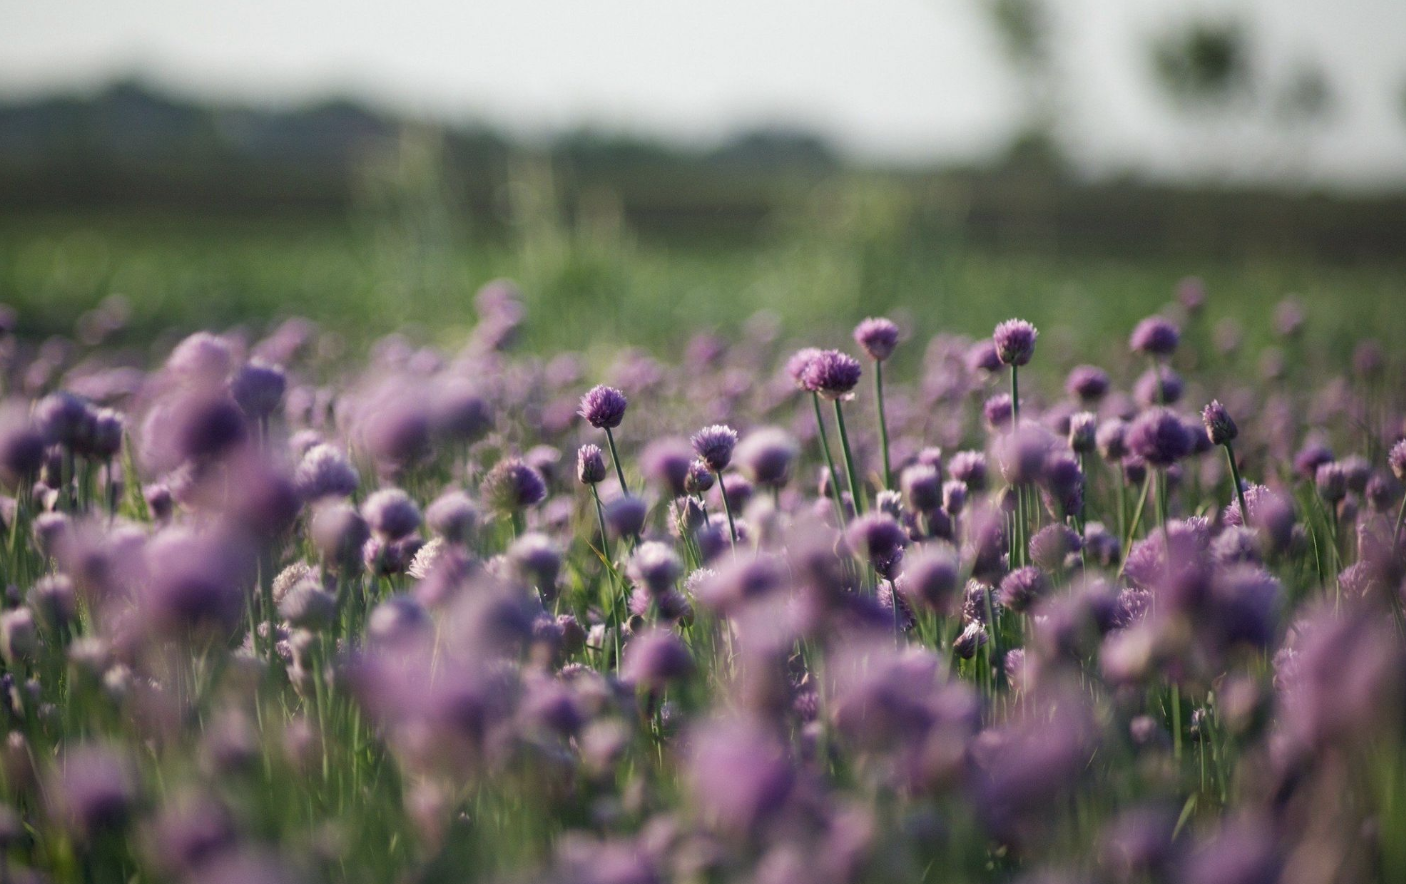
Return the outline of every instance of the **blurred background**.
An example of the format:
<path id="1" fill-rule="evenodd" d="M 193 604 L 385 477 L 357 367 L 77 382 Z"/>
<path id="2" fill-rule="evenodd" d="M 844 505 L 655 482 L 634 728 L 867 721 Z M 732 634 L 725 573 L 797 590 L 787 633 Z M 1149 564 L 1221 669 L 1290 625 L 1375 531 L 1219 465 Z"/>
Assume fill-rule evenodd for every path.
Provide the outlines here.
<path id="1" fill-rule="evenodd" d="M 725 331 L 761 317 L 782 327 L 843 327 L 859 316 L 897 309 L 915 331 L 982 331 L 1014 312 L 1043 323 L 1082 317 L 1069 334 L 1093 343 L 1167 301 L 1185 276 L 1203 279 L 1213 307 L 1237 315 L 1252 338 L 1278 300 L 1292 293 L 1329 336 L 1392 328 L 1406 284 L 1406 8 L 1401 1 L 1179 0 L 720 0 L 707 4 L 559 0 L 364 2 L 246 0 L 243 4 L 191 4 L 180 0 L 7 4 L 0 67 L 0 293 L 23 333 L 161 343 L 180 331 L 306 315 L 357 341 L 398 327 L 450 341 L 474 320 L 472 291 L 496 275 L 516 278 L 541 321 L 529 325 L 530 344 L 579 348 L 631 344 L 660 350 L 701 327 Z"/>

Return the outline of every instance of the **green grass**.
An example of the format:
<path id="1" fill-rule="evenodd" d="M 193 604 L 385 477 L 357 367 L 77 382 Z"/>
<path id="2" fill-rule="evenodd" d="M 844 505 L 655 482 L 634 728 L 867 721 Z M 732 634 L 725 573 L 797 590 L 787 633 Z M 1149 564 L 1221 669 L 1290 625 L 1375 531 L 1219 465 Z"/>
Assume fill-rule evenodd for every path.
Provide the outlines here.
<path id="1" fill-rule="evenodd" d="M 504 275 L 522 283 L 529 307 L 525 345 L 548 353 L 562 348 L 603 352 L 627 344 L 666 354 L 698 329 L 730 331 L 761 309 L 776 314 L 784 333 L 838 341 L 853 321 L 875 313 L 897 314 L 918 336 L 944 331 L 983 335 L 999 320 L 1018 314 L 1042 326 L 1045 351 L 1097 362 L 1123 352 L 1125 336 L 1136 320 L 1167 303 L 1179 277 L 1200 274 L 1209 286 L 1208 321 L 1232 315 L 1245 327 L 1248 343 L 1268 341 L 1273 304 L 1290 292 L 1302 298 L 1323 352 L 1340 352 L 1362 334 L 1376 334 L 1388 344 L 1403 343 L 1406 327 L 1396 316 L 1406 294 L 1406 275 L 1398 268 L 1318 266 L 1281 259 L 1210 263 L 1165 260 L 1158 262 L 981 252 L 913 238 L 869 218 L 839 223 L 789 225 L 746 247 L 659 245 L 610 227 L 576 229 L 548 223 L 534 223 L 509 240 L 477 239 L 467 232 L 415 232 L 414 225 L 381 221 L 289 218 L 263 221 L 116 216 L 66 217 L 0 218 L 0 300 L 16 308 L 26 338 L 71 333 L 77 317 L 113 293 L 126 296 L 132 313 L 125 340 L 144 346 L 196 328 L 265 327 L 280 317 L 303 315 L 342 333 L 353 347 L 388 331 L 406 329 L 426 339 L 452 345 L 474 321 L 472 293 L 485 280 Z"/>

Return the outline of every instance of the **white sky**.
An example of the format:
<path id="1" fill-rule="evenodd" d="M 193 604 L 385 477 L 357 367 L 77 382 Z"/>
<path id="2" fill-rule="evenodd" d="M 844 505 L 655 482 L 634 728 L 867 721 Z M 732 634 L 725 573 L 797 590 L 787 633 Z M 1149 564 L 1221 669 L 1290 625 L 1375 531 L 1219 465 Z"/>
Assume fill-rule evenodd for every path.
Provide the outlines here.
<path id="1" fill-rule="evenodd" d="M 782 123 L 812 128 L 863 155 L 917 161 L 973 156 L 1006 138 L 1015 116 L 1017 90 L 976 0 L 406 0 L 48 0 L 0 0 L 0 94 L 23 95 L 94 84 L 138 72 L 186 93 L 285 103 L 345 93 L 454 120 L 482 119 L 529 134 L 586 123 L 686 140 L 717 138 L 748 125 Z M 1175 175 L 1226 174 L 1365 186 L 1406 183 L 1406 0 L 1055 0 L 1061 24 L 1060 76 L 1068 133 L 1082 167 L 1111 175 L 1130 168 Z M 1281 71 L 1297 57 L 1322 60 L 1334 78 L 1340 105 L 1335 116 L 1318 130 L 1289 135 L 1243 120 L 1176 126 L 1152 83 L 1143 51 L 1146 37 L 1192 8 L 1241 11 L 1255 26 L 1258 49 L 1270 68 Z"/>

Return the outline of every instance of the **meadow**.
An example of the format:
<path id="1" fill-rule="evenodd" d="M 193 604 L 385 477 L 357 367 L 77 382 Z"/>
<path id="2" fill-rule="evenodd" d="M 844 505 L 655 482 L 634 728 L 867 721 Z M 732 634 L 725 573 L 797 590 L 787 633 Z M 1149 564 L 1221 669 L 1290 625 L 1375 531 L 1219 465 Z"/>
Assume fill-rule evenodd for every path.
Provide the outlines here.
<path id="1" fill-rule="evenodd" d="M 0 881 L 381 882 L 1049 882 L 1215 884 L 1394 882 L 1406 877 L 1406 502 L 1404 274 L 1392 267 L 1315 265 L 1285 256 L 1197 261 L 991 250 L 913 233 L 891 203 L 856 196 L 732 242 L 631 234 L 606 211 L 567 224 L 547 210 L 523 214 L 507 235 L 481 233 L 430 205 L 390 217 L 233 219 L 117 215 L 12 217 L 0 223 L 1 514 L 5 531 L 0 629 Z"/>

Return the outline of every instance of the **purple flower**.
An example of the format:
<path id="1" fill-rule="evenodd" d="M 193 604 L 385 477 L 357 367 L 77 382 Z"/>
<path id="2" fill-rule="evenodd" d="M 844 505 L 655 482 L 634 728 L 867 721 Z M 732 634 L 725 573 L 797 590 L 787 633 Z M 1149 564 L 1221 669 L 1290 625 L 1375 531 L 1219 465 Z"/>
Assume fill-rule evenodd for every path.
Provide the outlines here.
<path id="1" fill-rule="evenodd" d="M 304 501 L 314 501 L 329 497 L 349 497 L 356 492 L 360 482 L 360 478 L 355 468 L 340 450 L 331 445 L 321 443 L 310 448 L 303 457 L 294 473 L 294 487 Z"/>
<path id="2" fill-rule="evenodd" d="M 1088 454 L 1096 450 L 1097 444 L 1097 433 L 1099 426 L 1096 416 L 1089 411 L 1075 413 L 1071 416 L 1068 437 L 1070 448 L 1075 452 L 1081 454 Z"/>
<path id="3" fill-rule="evenodd" d="M 1024 425 L 1017 431 L 998 438 L 995 448 L 1002 475 L 1010 485 L 1017 486 L 1039 481 L 1048 454 L 1051 449 L 1051 438 L 1047 432 L 1032 425 Z"/>
<path id="4" fill-rule="evenodd" d="M 613 536 L 620 537 L 633 537 L 639 535 L 644 525 L 648 512 L 648 504 L 642 499 L 632 495 L 623 495 L 608 502 L 604 509 L 605 520 Z"/>
<path id="5" fill-rule="evenodd" d="M 135 809 L 138 797 L 137 782 L 130 760 L 114 748 L 98 744 L 85 744 L 65 751 L 54 783 L 51 787 L 56 814 L 77 838 L 90 842 L 102 835 L 117 832 L 126 827 Z"/>
<path id="6" fill-rule="evenodd" d="M 396 540 L 411 534 L 419 528 L 421 523 L 421 514 L 418 506 L 403 490 L 396 488 L 386 488 L 377 491 L 368 497 L 361 507 L 361 513 L 372 530 L 390 540 Z"/>
<path id="7" fill-rule="evenodd" d="M 1053 523 L 1037 531 L 1029 541 L 1029 551 L 1031 559 L 1037 566 L 1048 571 L 1055 572 L 1063 570 L 1070 555 L 1079 552 L 1082 547 L 1082 541 L 1077 533 L 1065 525 L 1058 523 Z"/>
<path id="8" fill-rule="evenodd" d="M 661 628 L 650 630 L 634 637 L 625 647 L 621 669 L 622 675 L 628 682 L 653 691 L 659 691 L 671 683 L 688 677 L 694 669 L 694 661 L 687 647 L 679 637 L 671 631 Z"/>
<path id="9" fill-rule="evenodd" d="M 278 613 L 290 626 L 315 632 L 325 629 L 332 623 L 336 616 L 337 600 L 335 595 L 311 581 L 302 581 L 291 587 L 278 604 Z"/>
<path id="10" fill-rule="evenodd" d="M 897 579 L 898 590 L 909 600 L 943 616 L 953 614 L 956 593 L 960 583 L 960 564 L 954 551 L 944 545 L 924 545 L 915 553 L 904 557 L 901 574 Z"/>
<path id="11" fill-rule="evenodd" d="M 287 380 L 283 370 L 256 360 L 241 366 L 229 380 L 228 385 L 231 395 L 245 415 L 252 419 L 266 418 L 278 409 L 285 393 Z"/>
<path id="12" fill-rule="evenodd" d="M 846 534 L 846 540 L 851 549 L 870 563 L 884 576 L 889 576 L 897 566 L 908 540 L 907 534 L 899 523 L 885 513 L 875 512 L 863 515 L 851 522 Z"/>
<path id="13" fill-rule="evenodd" d="M 681 496 L 686 493 L 685 484 L 690 465 L 694 459 L 693 451 L 687 440 L 676 437 L 665 437 L 648 442 L 640 456 L 640 465 L 646 477 L 653 483 L 675 496 Z"/>
<path id="14" fill-rule="evenodd" d="M 518 457 L 507 457 L 497 463 L 483 478 L 481 488 L 483 498 L 496 510 L 503 513 L 512 513 L 541 503 L 547 496 L 546 485 L 540 473 Z"/>
<path id="15" fill-rule="evenodd" d="M 1166 468 L 1191 452 L 1192 442 L 1183 423 L 1176 414 L 1164 408 L 1154 408 L 1140 413 L 1130 426 L 1127 433 L 1127 444 L 1131 453 L 1153 465 Z"/>
<path id="16" fill-rule="evenodd" d="M 895 323 L 885 318 L 868 318 L 859 323 L 853 334 L 854 340 L 875 362 L 886 361 L 891 355 L 899 341 L 900 331 Z"/>
<path id="17" fill-rule="evenodd" d="M 1279 881 L 1284 860 L 1268 823 L 1252 816 L 1226 821 L 1214 836 L 1204 839 L 1182 865 L 1176 880 L 1182 884 L 1272 884 Z"/>
<path id="18" fill-rule="evenodd" d="M 992 338 L 999 359 L 1004 365 L 1021 366 L 1028 364 L 1033 356 L 1038 335 L 1037 329 L 1027 321 L 1016 319 L 1011 319 L 996 325 Z"/>
<path id="19" fill-rule="evenodd" d="M 826 350 L 818 353 L 806 364 L 803 376 L 803 381 L 806 389 L 830 400 L 849 399 L 862 374 L 862 368 L 858 360 L 837 350 Z"/>
<path id="20" fill-rule="evenodd" d="M 976 341 L 968 347 L 963 357 L 964 364 L 971 373 L 995 374 L 1004 368 L 993 342 L 989 338 Z"/>
<path id="21" fill-rule="evenodd" d="M 726 469 L 730 462 L 738 439 L 736 431 L 726 425 L 714 424 L 703 428 L 692 436 L 691 441 L 694 450 L 711 471 L 718 473 Z"/>
<path id="22" fill-rule="evenodd" d="M 1315 475 L 1315 483 L 1319 494 L 1328 504 L 1336 504 L 1342 501 L 1348 490 L 1346 471 L 1340 462 L 1332 462 L 1319 465 Z"/>
<path id="23" fill-rule="evenodd" d="M 358 568 L 361 562 L 362 551 L 370 536 L 370 530 L 366 522 L 351 504 L 339 502 L 318 507 L 314 512 L 309 529 L 309 536 L 327 566 L 342 570 Z"/>
<path id="24" fill-rule="evenodd" d="M 682 572 L 683 564 L 677 553 L 668 544 L 655 541 L 649 541 L 639 545 L 631 559 L 627 572 L 631 579 L 643 585 L 654 595 L 661 595 L 674 587 Z"/>
<path id="25" fill-rule="evenodd" d="M 74 394 L 64 391 L 59 391 L 45 396 L 35 404 L 32 415 L 33 425 L 48 445 L 60 445 L 72 449 L 79 445 L 86 431 L 90 416 L 89 404 Z"/>
<path id="26" fill-rule="evenodd" d="M 1180 332 L 1174 324 L 1160 316 L 1153 316 L 1144 319 L 1137 325 L 1130 336 L 1129 347 L 1132 352 L 1154 356 L 1169 356 L 1175 352 L 1180 340 Z"/>
<path id="27" fill-rule="evenodd" d="M 1334 456 L 1332 452 L 1327 446 L 1317 442 L 1306 442 L 1294 458 L 1294 467 L 1296 472 L 1304 478 L 1311 481 L 1315 479 L 1319 467 L 1334 460 Z"/>
<path id="28" fill-rule="evenodd" d="M 1388 456 L 1388 462 L 1392 472 L 1399 481 L 1406 481 L 1406 438 L 1395 443 L 1390 450 Z"/>
<path id="29" fill-rule="evenodd" d="M 625 396 L 620 390 L 604 385 L 598 385 L 583 395 L 578 413 L 597 429 L 613 429 L 619 426 L 626 412 L 628 402 Z"/>
<path id="30" fill-rule="evenodd" d="M 706 723 L 692 734 L 687 770 L 691 793 L 705 821 L 714 828 L 740 838 L 752 838 L 758 827 L 770 821 L 786 804 L 796 786 L 797 776 L 783 745 L 770 728 L 747 717 Z"/>
<path id="31" fill-rule="evenodd" d="M 1174 404 L 1180 400 L 1184 391 L 1184 383 L 1180 375 L 1169 366 L 1161 365 L 1147 370 L 1137 380 L 1134 385 L 1134 398 L 1143 406 Z"/>
<path id="32" fill-rule="evenodd" d="M 44 460 L 45 439 L 18 403 L 5 405 L 0 411 L 0 478 L 7 488 L 15 489 L 32 481 Z"/>
<path id="33" fill-rule="evenodd" d="M 903 495 L 911 510 L 916 513 L 927 513 L 941 508 L 943 504 L 943 485 L 940 471 L 934 466 L 918 463 L 904 470 L 900 479 Z"/>
<path id="34" fill-rule="evenodd" d="M 983 418 L 986 425 L 992 432 L 1004 431 L 1011 423 L 1013 412 L 1013 403 L 1009 394 L 999 393 L 988 398 L 983 405 Z"/>
<path id="35" fill-rule="evenodd" d="M 764 487 L 781 487 L 789 481 L 793 465 L 799 453 L 798 443 L 789 433 L 777 428 L 766 427 L 750 432 L 737 446 L 735 456 L 740 470 L 753 482 Z"/>
<path id="36" fill-rule="evenodd" d="M 607 477 L 607 469 L 602 451 L 597 445 L 587 444 L 579 448 L 577 454 L 577 477 L 579 482 L 584 485 L 591 486 L 599 483 Z"/>
<path id="37" fill-rule="evenodd" d="M 958 480 L 950 480 L 943 484 L 942 494 L 943 498 L 942 507 L 949 516 L 955 517 L 960 515 L 965 507 L 968 498 L 969 488 L 967 484 Z"/>
<path id="38" fill-rule="evenodd" d="M 224 805 L 212 799 L 192 794 L 184 794 L 167 803 L 152 824 L 153 858 L 167 874 L 179 877 L 190 876 L 237 843 L 237 834 L 234 821 Z"/>
<path id="39" fill-rule="evenodd" d="M 683 485 L 683 490 L 685 494 L 696 497 L 700 497 L 713 487 L 716 480 L 714 475 L 703 460 L 695 458 L 689 462 Z"/>
<path id="40" fill-rule="evenodd" d="M 1122 460 L 1128 453 L 1126 442 L 1126 437 L 1128 426 L 1126 422 L 1119 418 L 1111 418 L 1106 420 L 1099 426 L 1095 437 L 1096 445 L 1100 453 L 1107 462 L 1114 463 Z"/>
<path id="41" fill-rule="evenodd" d="M 1039 567 L 1027 566 L 1012 571 L 1002 579 L 998 595 L 1000 603 L 1008 609 L 1017 612 L 1024 612 L 1038 599 L 1044 596 L 1048 589 L 1048 581 Z"/>
<path id="42" fill-rule="evenodd" d="M 1228 411 L 1218 400 L 1214 400 L 1203 409 L 1202 419 L 1208 436 L 1213 445 L 1225 445 L 1233 441 L 1238 435 L 1238 428 Z"/>
<path id="43" fill-rule="evenodd" d="M 361 428 L 362 439 L 368 451 L 383 468 L 392 470 L 406 467 L 420 461 L 430 452 L 431 440 L 430 418 L 426 403 L 417 398 L 389 395 L 374 405 Z"/>
<path id="44" fill-rule="evenodd" d="M 230 345 L 227 341 L 208 332 L 195 332 L 183 340 L 173 349 L 166 362 L 167 369 L 188 383 L 211 383 L 223 380 L 232 366 L 234 358 Z"/>
<path id="45" fill-rule="evenodd" d="M 798 388 L 809 392 L 813 392 L 806 380 L 806 373 L 809 366 L 815 359 L 821 355 L 822 351 L 817 348 L 810 347 L 799 350 L 787 361 L 785 369 L 787 374 Z"/>
<path id="46" fill-rule="evenodd" d="M 441 384 L 436 387 L 430 405 L 430 420 L 434 433 L 442 438 L 454 440 L 461 444 L 470 444 L 484 437 L 493 426 L 494 420 L 492 407 L 474 384 L 460 380 Z"/>
<path id="47" fill-rule="evenodd" d="M 1065 389 L 1072 396 L 1087 404 L 1095 403 L 1102 399 L 1108 392 L 1111 382 L 1108 373 L 1097 366 L 1089 365 L 1079 365 L 1071 370 L 1066 380 Z"/>
<path id="48" fill-rule="evenodd" d="M 526 532 L 511 543 L 506 554 L 512 574 L 523 583 L 536 588 L 549 598 L 555 594 L 555 586 L 562 564 L 562 551 L 550 538 L 538 532 Z"/>
<path id="49" fill-rule="evenodd" d="M 978 492 L 986 490 L 988 481 L 988 473 L 987 460 L 984 453 L 976 451 L 960 451 L 949 460 L 948 471 L 953 478 L 964 483 L 971 492 Z"/>

